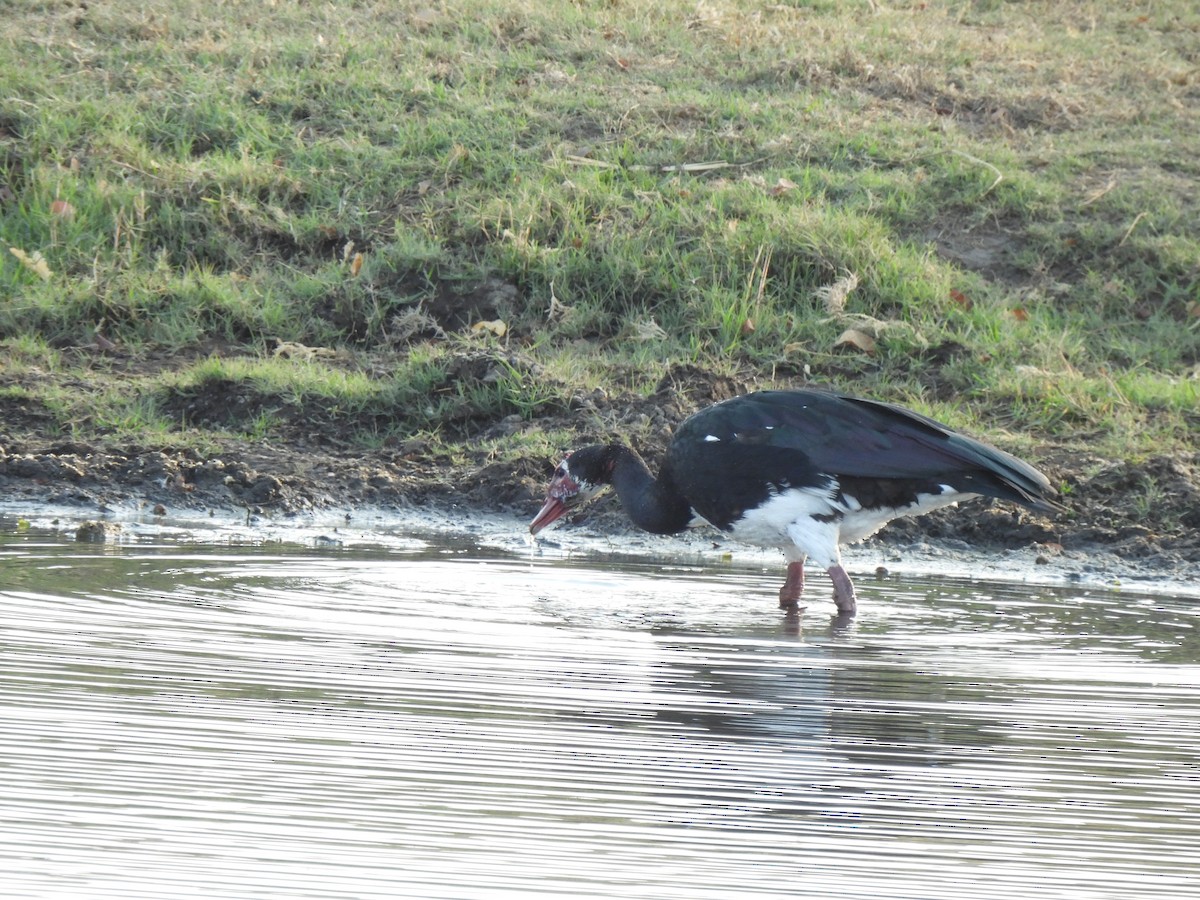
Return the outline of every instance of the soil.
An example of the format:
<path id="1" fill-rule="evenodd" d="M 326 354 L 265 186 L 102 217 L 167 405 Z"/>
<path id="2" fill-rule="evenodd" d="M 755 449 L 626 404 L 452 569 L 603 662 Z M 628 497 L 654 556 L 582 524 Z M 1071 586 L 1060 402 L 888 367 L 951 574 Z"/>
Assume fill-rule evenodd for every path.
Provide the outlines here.
<path id="1" fill-rule="evenodd" d="M 537 511 L 556 458 L 495 458 L 486 439 L 525 431 L 560 429 L 576 434 L 580 443 L 632 435 L 632 443 L 652 464 L 665 449 L 673 425 L 703 406 L 744 392 L 748 385 L 689 366 L 672 367 L 649 398 L 629 393 L 611 397 L 599 391 L 532 412 L 469 420 L 475 449 L 453 453 L 431 441 L 415 439 L 368 451 L 347 444 L 347 423 L 300 408 L 264 441 L 213 436 L 205 453 L 165 438 L 141 446 L 108 438 L 64 442 L 49 436 L 53 417 L 31 402 L 9 400 L 0 405 L 0 495 L 6 507 L 48 505 L 77 508 L 81 520 L 114 511 L 166 516 L 189 512 L 240 509 L 263 516 L 289 518 L 325 511 L 436 510 L 459 516 L 488 513 L 528 519 Z M 993 554 L 1021 552 L 1036 564 L 1072 564 L 1078 569 L 1101 564 L 1163 581 L 1200 583 L 1200 452 L 1154 457 L 1138 463 L 1108 460 L 1048 445 L 1029 460 L 1062 486 L 1066 511 L 1048 519 L 1004 504 L 978 500 L 922 517 L 895 521 L 867 544 L 887 560 L 901 551 L 930 546 Z M 187 417 L 230 425 L 239 415 L 256 416 L 262 407 L 237 396 L 233 386 L 215 381 L 188 398 Z M 570 521 L 606 533 L 626 534 L 632 528 L 610 501 L 578 511 Z M 486 366 L 474 357 L 464 360 L 459 372 L 486 376 Z"/>

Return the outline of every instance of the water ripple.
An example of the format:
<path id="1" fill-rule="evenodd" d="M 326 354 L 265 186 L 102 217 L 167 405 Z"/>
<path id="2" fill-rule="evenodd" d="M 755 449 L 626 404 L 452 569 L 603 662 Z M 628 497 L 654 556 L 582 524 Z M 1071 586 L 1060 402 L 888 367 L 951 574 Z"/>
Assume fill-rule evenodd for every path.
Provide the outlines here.
<path id="1" fill-rule="evenodd" d="M 364 554 L 137 546 L 101 550 L 31 540 L 5 545 L 0 593 L 0 862 L 7 897 L 504 898 L 538 896 L 673 898 L 779 897 L 1008 898 L 1191 897 L 1200 891 L 1200 662 L 1196 611 L 1191 601 L 950 581 L 864 583 L 861 619 L 845 628 L 814 608 L 792 623 L 772 609 L 778 574 L 637 564 L 619 566 L 418 549 Z"/>

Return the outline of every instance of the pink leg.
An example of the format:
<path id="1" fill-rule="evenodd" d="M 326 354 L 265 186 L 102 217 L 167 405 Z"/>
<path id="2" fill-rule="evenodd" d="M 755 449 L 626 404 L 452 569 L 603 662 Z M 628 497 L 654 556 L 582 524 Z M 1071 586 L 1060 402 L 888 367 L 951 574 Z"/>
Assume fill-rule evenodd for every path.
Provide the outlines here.
<path id="1" fill-rule="evenodd" d="M 803 592 L 804 578 L 803 561 L 799 562 L 792 562 L 788 565 L 786 581 L 779 593 L 779 607 L 785 609 L 800 609 L 799 600 Z"/>
<path id="2" fill-rule="evenodd" d="M 834 587 L 834 599 L 839 615 L 849 616 L 856 614 L 856 597 L 854 587 L 848 575 L 842 566 L 838 564 L 831 567 L 827 570 Z"/>

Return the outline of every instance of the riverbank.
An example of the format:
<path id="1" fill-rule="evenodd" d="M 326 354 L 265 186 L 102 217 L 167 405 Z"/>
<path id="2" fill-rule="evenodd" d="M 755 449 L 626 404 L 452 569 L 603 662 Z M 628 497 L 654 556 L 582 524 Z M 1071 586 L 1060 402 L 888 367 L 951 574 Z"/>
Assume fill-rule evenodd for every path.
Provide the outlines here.
<path id="1" fill-rule="evenodd" d="M 435 443 L 409 442 L 368 451 L 340 447 L 335 428 L 322 435 L 315 424 L 303 438 L 278 435 L 259 441 L 209 436 L 209 450 L 107 441 L 55 441 L 29 427 L 31 412 L 10 406 L 0 412 L 0 495 L 11 517 L 41 516 L 51 508 L 69 530 L 88 520 L 153 523 L 252 522 L 264 533 L 293 532 L 311 537 L 311 529 L 339 523 L 364 532 L 484 523 L 507 548 L 523 545 L 526 525 L 539 505 L 557 454 L 500 457 L 486 440 L 472 452 L 449 453 Z M 917 570 L 963 575 L 985 573 L 1063 582 L 1083 580 L 1099 583 L 1200 583 L 1200 530 L 1193 521 L 1200 506 L 1200 455 L 1159 456 L 1140 463 L 1107 460 L 1057 448 L 1045 448 L 1028 457 L 1060 487 L 1066 511 L 1049 519 L 980 499 L 918 518 L 898 520 L 849 555 L 860 568 L 904 564 Z M 712 530 L 664 541 L 634 532 L 613 499 L 579 511 L 548 537 L 547 545 L 583 552 L 654 547 L 656 553 L 721 557 L 727 553 L 748 554 Z M 742 388 L 723 379 L 701 377 L 693 371 L 685 384 L 680 376 L 644 400 L 593 401 L 591 410 L 529 420 L 503 420 L 495 426 L 510 440 L 522 433 L 566 433 L 606 411 L 632 419 L 682 416 L 683 409 Z M 669 429 L 664 425 L 660 442 L 646 441 L 641 448 L 652 461 L 664 448 Z"/>

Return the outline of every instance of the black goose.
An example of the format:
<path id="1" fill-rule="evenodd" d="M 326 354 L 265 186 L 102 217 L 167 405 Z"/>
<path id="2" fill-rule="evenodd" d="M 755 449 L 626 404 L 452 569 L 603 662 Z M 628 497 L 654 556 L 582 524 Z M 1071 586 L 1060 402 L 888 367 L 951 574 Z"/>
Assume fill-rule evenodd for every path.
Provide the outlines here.
<path id="1" fill-rule="evenodd" d="M 1049 480 L 1033 467 L 1002 451 L 953 431 L 936 421 L 896 405 L 817 390 L 778 390 L 753 393 L 718 403 L 691 416 L 678 428 L 656 479 L 634 450 L 620 443 L 583 447 L 564 458 L 554 473 L 544 505 L 529 526 L 533 535 L 610 484 L 633 522 L 646 531 L 665 534 L 683 531 L 698 516 L 742 543 L 781 548 L 788 562 L 786 582 L 780 592 L 780 607 L 796 608 L 803 589 L 803 563 L 808 556 L 830 574 L 838 613 L 851 616 L 856 610 L 855 588 L 840 561 L 839 545 L 868 537 L 894 518 L 919 514 L 975 496 L 999 498 L 1042 513 L 1058 509 Z"/>

